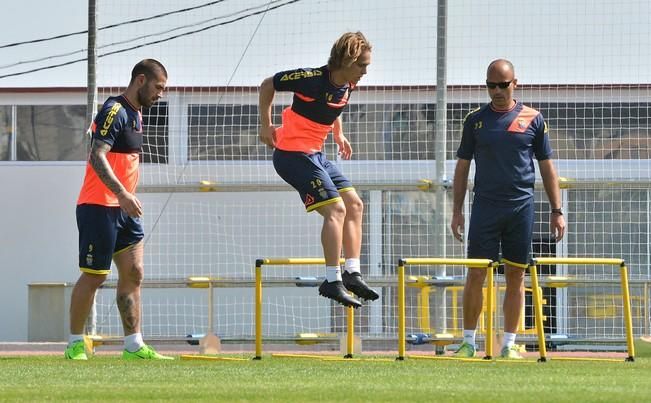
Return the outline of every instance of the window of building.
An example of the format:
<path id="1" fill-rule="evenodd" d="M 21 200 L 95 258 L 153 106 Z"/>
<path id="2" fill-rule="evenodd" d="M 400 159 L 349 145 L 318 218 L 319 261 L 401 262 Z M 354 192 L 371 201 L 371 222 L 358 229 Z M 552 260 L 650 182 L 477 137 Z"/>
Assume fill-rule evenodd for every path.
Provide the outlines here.
<path id="1" fill-rule="evenodd" d="M 11 159 L 11 149 L 12 127 L 12 106 L 0 105 L 0 161 L 6 161 Z"/>
<path id="2" fill-rule="evenodd" d="M 88 137 L 86 133 L 88 125 L 86 121 L 86 107 L 79 105 L 18 105 L 16 116 L 16 160 L 21 161 L 82 161 L 87 159 L 87 153 Z"/>

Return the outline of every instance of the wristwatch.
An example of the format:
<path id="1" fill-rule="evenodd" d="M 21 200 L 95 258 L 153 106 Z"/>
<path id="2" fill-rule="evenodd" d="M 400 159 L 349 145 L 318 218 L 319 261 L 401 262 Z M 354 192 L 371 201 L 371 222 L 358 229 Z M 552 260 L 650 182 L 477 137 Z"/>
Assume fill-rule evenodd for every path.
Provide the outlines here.
<path id="1" fill-rule="evenodd" d="M 556 214 L 563 215 L 563 213 L 562 208 L 552 208 L 551 211 L 552 214 Z"/>

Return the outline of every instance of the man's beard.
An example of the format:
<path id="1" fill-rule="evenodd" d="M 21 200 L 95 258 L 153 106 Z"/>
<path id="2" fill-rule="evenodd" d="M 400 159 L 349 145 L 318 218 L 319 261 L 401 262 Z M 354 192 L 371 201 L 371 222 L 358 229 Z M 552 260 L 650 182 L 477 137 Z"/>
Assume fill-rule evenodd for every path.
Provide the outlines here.
<path id="1" fill-rule="evenodd" d="M 150 107 L 153 103 L 153 101 L 151 99 L 147 98 L 145 98 L 140 90 L 139 90 L 137 94 L 138 97 L 138 101 L 141 106 L 146 108 Z"/>

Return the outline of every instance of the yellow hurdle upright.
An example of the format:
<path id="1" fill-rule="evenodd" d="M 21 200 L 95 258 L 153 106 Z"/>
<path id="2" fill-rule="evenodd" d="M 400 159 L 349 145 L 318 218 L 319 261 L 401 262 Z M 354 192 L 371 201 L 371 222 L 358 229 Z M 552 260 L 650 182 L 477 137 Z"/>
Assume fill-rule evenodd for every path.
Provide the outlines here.
<path id="1" fill-rule="evenodd" d="M 493 335 L 494 329 L 493 313 L 495 300 L 494 283 L 494 268 L 498 266 L 498 263 L 488 259 L 436 258 L 426 258 L 401 258 L 398 262 L 398 355 L 397 360 L 404 360 L 405 356 L 406 342 L 406 312 L 405 289 L 405 266 L 410 265 L 462 265 L 471 268 L 483 268 L 487 270 L 487 302 L 486 307 L 488 313 L 486 327 L 486 354 L 485 359 L 492 359 L 493 351 Z"/>
<path id="2" fill-rule="evenodd" d="M 274 265 L 278 266 L 291 265 L 325 265 L 325 258 L 264 258 L 262 259 L 257 259 L 255 265 L 255 337 L 256 353 L 254 359 L 259 360 L 262 358 L 262 265 Z M 347 345 L 345 358 L 352 358 L 354 345 L 353 340 L 354 340 L 353 333 L 354 315 L 352 306 L 346 309 L 348 315 L 347 320 Z M 340 259 L 340 264 L 344 264 L 344 259 Z"/>
<path id="3" fill-rule="evenodd" d="M 619 258 L 576 258 L 568 257 L 564 258 L 546 257 L 532 258 L 529 268 L 532 284 L 535 317 L 540 355 L 539 361 L 544 363 L 547 359 L 547 355 L 544 330 L 543 326 L 542 297 L 537 274 L 537 264 L 548 265 L 561 264 L 572 265 L 600 265 L 619 266 L 620 270 L 620 281 L 622 293 L 624 316 L 626 331 L 627 348 L 628 356 L 625 361 L 634 361 L 635 351 L 633 335 L 632 319 L 628 277 L 627 268 L 624 260 Z M 604 359 L 604 361 L 612 361 L 612 359 Z M 589 359 L 593 361 L 598 359 Z M 574 360 L 582 360 L 578 358 Z"/>

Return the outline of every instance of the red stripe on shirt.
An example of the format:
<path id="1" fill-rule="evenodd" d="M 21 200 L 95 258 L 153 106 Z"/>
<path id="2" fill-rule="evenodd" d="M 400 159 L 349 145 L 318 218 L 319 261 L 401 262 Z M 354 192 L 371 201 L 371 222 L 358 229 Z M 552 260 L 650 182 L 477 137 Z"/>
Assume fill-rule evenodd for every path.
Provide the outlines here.
<path id="1" fill-rule="evenodd" d="M 507 130 L 509 132 L 524 133 L 530 125 L 531 123 L 539 113 L 538 111 L 532 108 L 523 105 L 523 108 L 511 123 Z"/>

